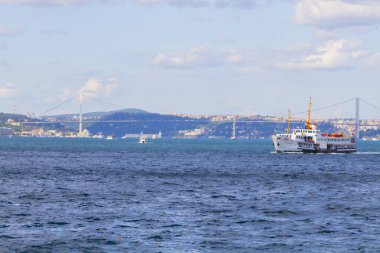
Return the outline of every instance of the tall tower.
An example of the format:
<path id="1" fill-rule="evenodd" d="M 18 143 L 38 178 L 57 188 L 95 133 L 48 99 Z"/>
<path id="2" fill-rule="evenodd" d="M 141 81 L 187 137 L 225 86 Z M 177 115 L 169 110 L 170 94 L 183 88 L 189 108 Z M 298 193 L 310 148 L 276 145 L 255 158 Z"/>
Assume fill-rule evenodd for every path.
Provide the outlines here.
<path id="1" fill-rule="evenodd" d="M 360 111 L 359 113 L 360 109 L 360 98 L 356 98 L 356 114 L 355 131 L 355 136 L 358 141 L 360 138 L 359 133 L 360 135 Z"/>
<path id="2" fill-rule="evenodd" d="M 82 109 L 82 94 L 79 95 L 80 102 L 80 106 L 79 119 L 79 134 L 77 135 L 81 136 L 82 135 L 83 127 Z"/>

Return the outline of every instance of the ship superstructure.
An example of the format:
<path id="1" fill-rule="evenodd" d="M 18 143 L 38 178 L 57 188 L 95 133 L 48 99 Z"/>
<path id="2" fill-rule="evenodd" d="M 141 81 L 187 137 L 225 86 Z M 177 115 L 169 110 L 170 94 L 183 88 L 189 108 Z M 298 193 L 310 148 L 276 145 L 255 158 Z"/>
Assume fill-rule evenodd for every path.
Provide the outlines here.
<path id="1" fill-rule="evenodd" d="M 304 129 L 298 129 L 290 130 L 290 110 L 289 112 L 287 133 L 281 134 L 276 134 L 272 136 L 273 143 L 275 148 L 275 151 L 279 153 L 295 152 L 308 153 L 351 153 L 357 151 L 355 137 L 351 135 L 342 133 L 336 133 L 330 134 L 326 133 L 322 133 L 318 130 L 316 125 L 312 124 L 311 119 L 311 97 L 310 99 L 308 113 L 308 118 Z"/>

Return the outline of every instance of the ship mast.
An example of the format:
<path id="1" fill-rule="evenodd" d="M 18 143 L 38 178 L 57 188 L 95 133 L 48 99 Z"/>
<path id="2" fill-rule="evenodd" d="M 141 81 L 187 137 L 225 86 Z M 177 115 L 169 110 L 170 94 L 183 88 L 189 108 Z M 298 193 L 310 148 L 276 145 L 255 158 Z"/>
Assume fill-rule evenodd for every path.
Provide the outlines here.
<path id="1" fill-rule="evenodd" d="M 310 96 L 309 100 L 308 113 L 308 118 L 306 124 L 306 129 L 312 130 L 310 129 L 312 129 L 311 124 L 311 109 L 312 103 L 312 99 Z"/>
<path id="2" fill-rule="evenodd" d="M 287 111 L 289 112 L 288 115 L 288 121 L 287 134 L 290 134 L 290 128 L 291 114 L 290 109 Z"/>

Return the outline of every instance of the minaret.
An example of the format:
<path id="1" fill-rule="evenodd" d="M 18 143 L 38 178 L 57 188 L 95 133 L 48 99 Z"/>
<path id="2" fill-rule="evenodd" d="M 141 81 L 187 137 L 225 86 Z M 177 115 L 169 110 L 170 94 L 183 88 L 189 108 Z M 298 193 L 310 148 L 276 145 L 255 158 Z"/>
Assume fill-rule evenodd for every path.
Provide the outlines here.
<path id="1" fill-rule="evenodd" d="M 79 97 L 80 101 L 80 105 L 79 120 L 79 131 L 78 135 L 81 136 L 82 136 L 83 126 L 82 110 L 82 93 L 80 93 Z"/>

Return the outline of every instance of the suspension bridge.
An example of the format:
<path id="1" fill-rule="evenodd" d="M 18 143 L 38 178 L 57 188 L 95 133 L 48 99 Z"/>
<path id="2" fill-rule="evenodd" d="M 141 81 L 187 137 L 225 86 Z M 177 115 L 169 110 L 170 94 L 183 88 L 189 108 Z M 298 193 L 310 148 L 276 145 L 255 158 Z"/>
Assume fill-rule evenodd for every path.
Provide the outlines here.
<path id="1" fill-rule="evenodd" d="M 180 121 L 185 122 L 189 122 L 194 121 L 206 123 L 222 123 L 235 121 L 237 123 L 286 123 L 286 117 L 278 117 L 278 120 L 239 119 L 238 115 L 228 119 L 215 119 L 211 117 L 193 119 L 189 118 L 185 118 L 180 120 L 172 120 L 168 119 L 164 120 L 101 120 L 103 119 L 95 120 L 84 120 L 83 115 L 83 106 L 84 98 L 98 102 L 117 108 L 121 111 L 126 108 L 126 107 L 97 98 L 83 94 L 78 94 L 48 109 L 41 113 L 32 121 L 18 122 L 21 126 L 30 125 L 53 124 L 79 124 L 78 131 L 80 135 L 83 131 L 83 124 L 100 123 L 125 123 L 148 122 L 171 122 L 175 123 Z M 359 138 L 360 128 L 365 126 L 370 127 L 375 127 L 380 126 L 379 124 L 367 123 L 361 122 L 360 117 L 360 108 L 363 103 L 371 107 L 376 110 L 380 111 L 380 107 L 362 98 L 356 97 L 358 98 L 353 98 L 329 105 L 312 109 L 311 111 L 314 112 L 331 109 L 335 107 L 355 102 L 355 116 L 350 120 L 342 122 L 334 122 L 335 125 L 348 126 L 354 127 L 356 137 Z M 52 120 L 45 120 L 49 117 L 48 114 L 70 102 L 75 100 L 79 100 L 79 110 L 76 119 Z M 292 123 L 301 123 L 305 121 L 297 117 L 300 115 L 305 114 L 309 111 L 299 111 L 291 114 L 292 118 Z"/>

